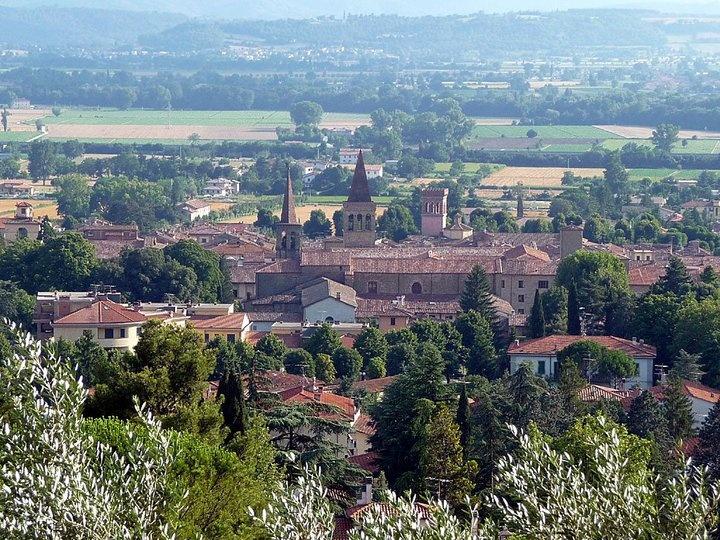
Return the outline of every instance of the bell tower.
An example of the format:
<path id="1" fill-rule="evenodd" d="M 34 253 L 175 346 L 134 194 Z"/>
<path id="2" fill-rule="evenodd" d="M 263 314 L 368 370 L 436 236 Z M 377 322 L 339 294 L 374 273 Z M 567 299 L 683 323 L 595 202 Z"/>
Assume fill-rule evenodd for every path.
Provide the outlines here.
<path id="1" fill-rule="evenodd" d="M 364 161 L 362 150 L 360 150 L 358 156 L 348 199 L 343 205 L 343 241 L 345 247 L 373 247 L 376 240 L 376 204 L 372 201 Z"/>
<path id="2" fill-rule="evenodd" d="M 286 184 L 280 221 L 275 225 L 276 241 L 276 253 L 278 258 L 283 259 L 299 259 L 301 251 L 302 225 L 299 223 L 296 215 L 294 197 L 289 167 L 288 167 Z"/>
<path id="3" fill-rule="evenodd" d="M 421 195 L 421 232 L 423 236 L 438 237 L 442 236 L 447 223 L 447 212 L 449 190 L 446 188 L 427 188 L 422 190 Z"/>

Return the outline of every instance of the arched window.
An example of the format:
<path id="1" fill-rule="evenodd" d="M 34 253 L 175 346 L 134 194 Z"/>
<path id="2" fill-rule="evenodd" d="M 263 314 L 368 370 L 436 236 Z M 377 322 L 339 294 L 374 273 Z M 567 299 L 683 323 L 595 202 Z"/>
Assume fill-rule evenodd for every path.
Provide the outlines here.
<path id="1" fill-rule="evenodd" d="M 331 316 L 329 316 L 325 318 L 325 322 L 330 324 L 334 323 L 334 318 Z"/>
<path id="2" fill-rule="evenodd" d="M 17 236 L 19 238 L 27 238 L 28 236 L 28 231 L 25 227 L 21 227 L 18 229 Z"/>
<path id="3" fill-rule="evenodd" d="M 365 217 L 365 229 L 367 230 L 371 230 L 372 218 L 373 217 L 369 214 L 368 213 Z"/>
<path id="4" fill-rule="evenodd" d="M 356 218 L 357 224 L 357 230 L 362 231 L 363 229 L 363 223 L 362 225 L 363 218 L 362 214 L 357 214 Z"/>
<path id="5" fill-rule="evenodd" d="M 368 284 L 368 293 L 371 294 L 376 294 L 378 289 L 378 283 L 375 281 L 369 281 Z"/>
<path id="6" fill-rule="evenodd" d="M 292 251 L 296 250 L 296 235 L 293 231 L 291 234 L 290 241 L 290 250 Z"/>
<path id="7" fill-rule="evenodd" d="M 347 227 L 349 231 L 353 231 L 354 229 L 354 215 L 350 214 L 348 217 L 348 223 Z"/>
<path id="8" fill-rule="evenodd" d="M 287 237 L 285 232 L 281 233 L 281 248 L 283 249 L 287 249 Z"/>
<path id="9" fill-rule="evenodd" d="M 430 204 L 429 202 L 425 202 L 425 211 L 426 213 L 430 213 Z"/>
<path id="10" fill-rule="evenodd" d="M 422 288 L 422 284 L 418 282 L 414 282 L 411 287 L 411 290 L 412 294 L 416 294 L 417 295 L 422 294 L 423 289 Z"/>

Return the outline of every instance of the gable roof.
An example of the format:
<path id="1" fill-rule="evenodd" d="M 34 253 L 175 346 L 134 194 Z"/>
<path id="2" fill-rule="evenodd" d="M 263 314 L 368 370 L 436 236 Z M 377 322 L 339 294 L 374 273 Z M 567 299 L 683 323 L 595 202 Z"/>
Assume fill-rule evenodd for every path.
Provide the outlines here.
<path id="1" fill-rule="evenodd" d="M 545 252 L 525 244 L 520 244 L 510 249 L 503 254 L 503 258 L 509 259 L 528 258 L 535 259 L 546 262 L 550 262 L 550 256 Z"/>
<path id="2" fill-rule="evenodd" d="M 347 202 L 372 202 L 371 199 L 369 187 L 362 150 L 359 150 L 355 169 Z"/>
<path id="3" fill-rule="evenodd" d="M 355 290 L 351 287 L 337 282 L 327 278 L 319 278 L 301 287 L 301 302 L 303 307 L 307 307 L 327 298 L 333 298 L 350 306 L 357 307 L 356 294 Z"/>
<path id="4" fill-rule="evenodd" d="M 148 320 L 145 315 L 109 300 L 100 300 L 55 321 L 53 325 L 84 325 L 117 324 L 143 323 Z"/>
<path id="5" fill-rule="evenodd" d="M 243 330 L 247 324 L 247 317 L 246 313 L 230 313 L 232 314 L 218 316 L 213 318 L 193 321 L 192 323 L 196 329 L 208 330 L 213 329 L 232 329 Z"/>
<path id="6" fill-rule="evenodd" d="M 656 353 L 655 348 L 647 344 L 612 336 L 588 336 L 566 335 L 553 335 L 512 344 L 508 349 L 508 354 L 513 355 L 521 354 L 526 355 L 554 356 L 563 349 L 579 341 L 588 340 L 613 350 L 619 350 L 635 357 L 654 357 Z"/>

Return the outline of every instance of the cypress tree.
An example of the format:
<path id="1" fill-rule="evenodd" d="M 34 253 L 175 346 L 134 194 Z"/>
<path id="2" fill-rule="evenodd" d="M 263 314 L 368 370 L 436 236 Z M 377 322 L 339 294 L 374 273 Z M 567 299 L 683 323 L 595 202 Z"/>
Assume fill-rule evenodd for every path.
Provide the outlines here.
<path id="1" fill-rule="evenodd" d="M 568 317 L 567 330 L 569 335 L 581 335 L 581 328 L 580 313 L 577 292 L 577 287 L 574 280 L 571 281 L 568 293 Z"/>
<path id="2" fill-rule="evenodd" d="M 666 416 L 669 434 L 674 439 L 681 439 L 685 440 L 689 438 L 693 435 L 693 421 L 692 404 L 690 400 L 682 391 L 682 384 L 679 379 L 673 378 L 665 391 L 664 407 Z"/>
<path id="3" fill-rule="evenodd" d="M 541 296 L 538 289 L 535 292 L 534 301 L 528 323 L 528 332 L 530 338 L 537 338 L 545 336 L 545 321 L 544 310 Z"/>
<path id="4" fill-rule="evenodd" d="M 666 270 L 666 274 L 655 283 L 651 289 L 652 294 L 658 294 L 671 293 L 677 296 L 683 296 L 693 291 L 694 285 L 685 265 L 681 259 L 677 257 L 671 257 Z"/>
<path id="5" fill-rule="evenodd" d="M 478 312 L 494 324 L 496 317 L 496 313 L 494 308 L 490 286 L 485 272 L 481 265 L 475 265 L 465 281 L 463 292 L 460 299 L 460 305 L 463 311 L 467 312 L 473 310 Z"/>
<path id="6" fill-rule="evenodd" d="M 468 446 L 470 434 L 470 411 L 467 393 L 466 385 L 462 383 L 459 399 L 456 420 L 460 430 L 460 443 L 463 449 L 463 454 L 467 459 Z"/>
<path id="7" fill-rule="evenodd" d="M 246 412 L 244 391 L 241 374 L 235 370 L 230 370 L 225 373 L 217 392 L 224 397 L 221 409 L 226 426 L 230 429 L 229 439 L 236 433 L 245 434 L 247 429 L 247 412 Z"/>

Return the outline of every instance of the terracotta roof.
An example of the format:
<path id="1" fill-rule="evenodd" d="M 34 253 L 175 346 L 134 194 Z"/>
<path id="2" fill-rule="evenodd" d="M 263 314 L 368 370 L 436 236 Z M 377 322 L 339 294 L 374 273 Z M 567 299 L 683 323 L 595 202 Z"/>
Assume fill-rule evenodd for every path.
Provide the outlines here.
<path id="1" fill-rule="evenodd" d="M 565 335 L 554 335 L 525 341 L 519 344 L 513 344 L 508 349 L 508 355 L 519 354 L 549 356 L 555 356 L 557 352 L 578 341 L 585 340 L 591 341 L 606 347 L 612 350 L 619 350 L 625 352 L 631 356 L 654 357 L 656 353 L 655 348 L 650 345 L 613 336 L 587 336 Z"/>
<path id="2" fill-rule="evenodd" d="M 366 414 L 360 414 L 358 418 L 353 427 L 355 431 L 370 436 L 374 435 L 376 431 L 374 422 L 370 416 Z"/>
<path id="3" fill-rule="evenodd" d="M 307 377 L 291 374 L 284 372 L 268 370 L 256 370 L 256 381 L 259 389 L 266 392 L 279 393 L 289 389 L 307 386 L 312 383 Z"/>
<path id="4" fill-rule="evenodd" d="M 349 419 L 354 419 L 356 409 L 354 401 L 350 398 L 322 391 L 313 392 L 312 389 L 308 390 L 303 386 L 287 389 L 280 392 L 280 397 L 284 402 L 301 403 L 318 403 L 331 406 L 337 409 L 345 417 Z"/>
<path id="5" fill-rule="evenodd" d="M 83 325 L 116 324 L 143 323 L 147 320 L 146 316 L 122 305 L 108 300 L 100 300 L 55 321 L 53 325 Z"/>
<path id="6" fill-rule="evenodd" d="M 371 202 L 371 199 L 369 187 L 366 170 L 364 164 L 364 159 L 362 151 L 360 149 L 358 156 L 347 202 Z"/>
<path id="7" fill-rule="evenodd" d="M 533 247 L 524 244 L 520 244 L 510 249 L 503 254 L 503 258 L 510 259 L 517 259 L 523 257 L 528 258 L 533 258 L 541 261 L 548 262 L 550 261 L 550 256 L 545 252 Z"/>
<path id="8" fill-rule="evenodd" d="M 369 393 L 372 394 L 383 392 L 389 385 L 396 381 L 399 376 L 396 375 L 378 378 L 362 380 L 354 382 L 352 385 L 352 390 L 364 390 Z"/>
<path id="9" fill-rule="evenodd" d="M 439 256 L 430 250 L 420 255 L 412 257 L 404 257 L 400 256 L 391 258 L 369 257 L 365 258 L 357 257 L 352 258 L 351 267 L 354 272 L 365 273 L 420 274 L 425 273 L 448 274 L 468 274 L 478 264 L 482 266 L 487 273 L 495 273 L 497 269 L 497 257 L 487 256 L 470 257 L 466 256 Z"/>
<path id="10" fill-rule="evenodd" d="M 16 203 L 15 207 L 32 207 L 34 206 L 30 203 L 25 201 L 23 201 Z"/>
<path id="11" fill-rule="evenodd" d="M 628 272 L 629 284 L 632 286 L 648 286 L 653 284 L 666 274 L 666 270 L 665 265 L 649 264 L 647 265 L 631 267 Z"/>
<path id="12" fill-rule="evenodd" d="M 578 395 L 581 401 L 588 402 L 596 402 L 604 399 L 608 400 L 619 401 L 628 396 L 629 392 L 595 384 L 590 384 L 579 391 Z"/>
<path id="13" fill-rule="evenodd" d="M 97 257 L 104 260 L 108 260 L 118 258 L 121 254 L 122 250 L 126 248 L 133 249 L 139 249 L 144 247 L 144 241 L 137 239 L 119 239 L 105 240 L 87 239 L 95 248 Z"/>
<path id="14" fill-rule="evenodd" d="M 299 223 L 296 215 L 292 181 L 290 175 L 290 170 L 288 166 L 287 176 L 280 221 L 279 223 L 286 224 L 295 224 Z"/>
<path id="15" fill-rule="evenodd" d="M 694 398 L 711 403 L 717 403 L 720 399 L 720 390 L 712 388 L 695 381 L 683 380 L 682 384 L 686 394 L 687 395 Z"/>
<path id="16" fill-rule="evenodd" d="M 262 268 L 258 270 L 258 273 L 279 273 L 283 274 L 290 273 L 300 273 L 300 261 L 293 259 L 282 259 Z"/>
<path id="17" fill-rule="evenodd" d="M 246 313 L 232 313 L 212 318 L 192 321 L 193 326 L 197 329 L 201 330 L 220 329 L 232 329 L 243 330 L 246 325 Z"/>
<path id="18" fill-rule="evenodd" d="M 250 322 L 302 322 L 302 316 L 300 313 L 284 312 L 247 312 L 246 314 Z"/>
<path id="19" fill-rule="evenodd" d="M 209 202 L 197 199 L 192 199 L 182 203 L 183 208 L 188 208 L 192 210 L 198 210 L 210 206 Z"/>
<path id="20" fill-rule="evenodd" d="M 347 458 L 349 462 L 366 471 L 374 475 L 379 473 L 380 469 L 378 455 L 376 452 L 366 452 L 368 453 L 354 455 Z"/>

